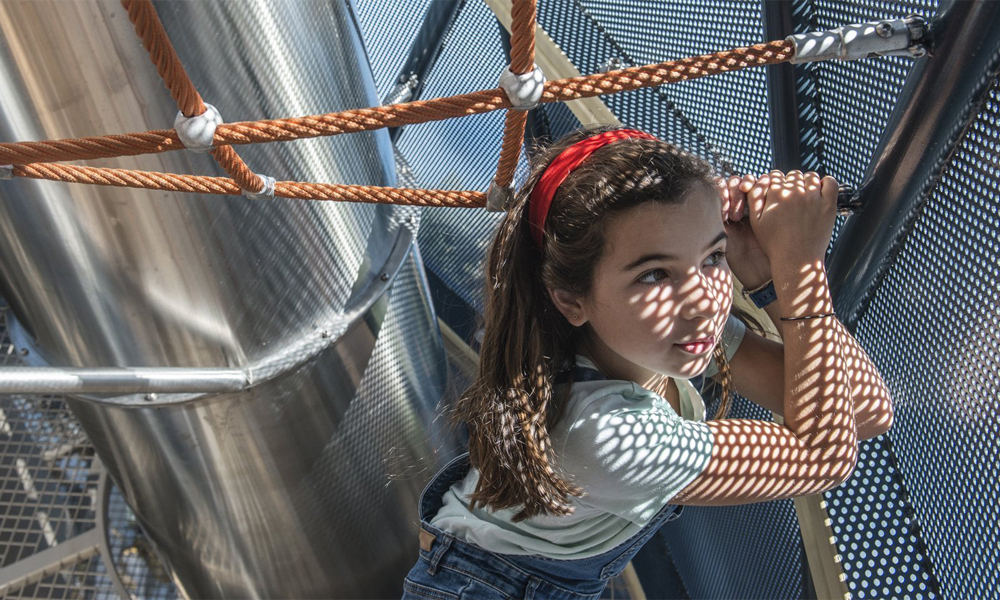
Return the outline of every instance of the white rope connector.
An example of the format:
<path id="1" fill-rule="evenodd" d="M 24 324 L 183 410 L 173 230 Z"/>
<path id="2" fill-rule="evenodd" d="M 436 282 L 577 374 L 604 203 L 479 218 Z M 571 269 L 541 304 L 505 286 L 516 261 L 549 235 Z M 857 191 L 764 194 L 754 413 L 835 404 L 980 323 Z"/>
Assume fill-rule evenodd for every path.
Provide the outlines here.
<path id="1" fill-rule="evenodd" d="M 11 180 L 13 177 L 13 165 L 0 165 L 0 180 Z"/>
<path id="2" fill-rule="evenodd" d="M 260 192 L 256 192 L 256 193 L 245 190 L 243 192 L 246 197 L 252 200 L 273 200 L 275 197 L 275 178 L 258 174 L 257 177 L 263 182 L 263 187 Z"/>
<path id="3" fill-rule="evenodd" d="M 510 207 L 512 203 L 514 195 L 514 189 L 512 186 L 502 187 L 497 185 L 495 181 L 492 181 L 486 195 L 486 207 L 487 212 L 506 212 Z"/>
<path id="4" fill-rule="evenodd" d="M 540 68 L 536 65 L 532 71 L 524 74 L 515 74 L 510 71 L 509 66 L 505 68 L 500 77 L 499 85 L 506 93 L 511 103 L 511 108 L 517 110 L 530 110 L 538 106 L 543 94 L 546 78 Z"/>
<path id="5" fill-rule="evenodd" d="M 904 19 L 896 19 L 843 26 L 834 30 L 793 35 L 785 38 L 796 46 L 796 55 L 790 60 L 793 64 L 834 59 L 851 60 L 866 58 L 874 55 L 919 54 L 910 49 L 914 42 L 910 25 Z"/>
<path id="6" fill-rule="evenodd" d="M 223 120 L 218 110 L 214 106 L 205 103 L 206 111 L 198 116 L 186 117 L 182 112 L 178 112 L 174 122 L 174 127 L 181 141 L 187 149 L 196 152 L 203 153 L 209 151 L 213 146 L 215 132 L 218 125 L 222 124 Z"/>

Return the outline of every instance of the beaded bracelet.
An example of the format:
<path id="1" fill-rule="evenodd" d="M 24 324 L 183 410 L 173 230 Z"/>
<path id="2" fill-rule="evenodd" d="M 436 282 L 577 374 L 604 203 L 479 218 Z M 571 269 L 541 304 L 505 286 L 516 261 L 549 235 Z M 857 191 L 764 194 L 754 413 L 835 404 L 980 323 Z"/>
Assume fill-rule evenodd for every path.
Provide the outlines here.
<path id="1" fill-rule="evenodd" d="M 836 317 L 835 313 L 828 313 L 824 314 L 790 318 L 780 317 L 780 321 L 793 321 L 815 319 L 819 318 L 832 317 L 830 316 Z"/>

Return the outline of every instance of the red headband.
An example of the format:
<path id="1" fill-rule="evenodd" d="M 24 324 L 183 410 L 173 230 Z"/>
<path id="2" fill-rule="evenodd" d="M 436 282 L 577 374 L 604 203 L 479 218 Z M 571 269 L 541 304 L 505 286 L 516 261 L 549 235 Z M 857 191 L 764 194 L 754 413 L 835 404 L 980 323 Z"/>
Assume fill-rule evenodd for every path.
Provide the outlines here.
<path id="1" fill-rule="evenodd" d="M 529 222 L 532 236 L 538 248 L 542 248 L 545 223 L 554 194 L 572 170 L 576 168 L 598 149 L 619 140 L 628 138 L 657 139 L 651 135 L 641 131 L 629 129 L 617 129 L 597 134 L 574 144 L 559 154 L 547 167 L 532 191 L 529 202 Z"/>

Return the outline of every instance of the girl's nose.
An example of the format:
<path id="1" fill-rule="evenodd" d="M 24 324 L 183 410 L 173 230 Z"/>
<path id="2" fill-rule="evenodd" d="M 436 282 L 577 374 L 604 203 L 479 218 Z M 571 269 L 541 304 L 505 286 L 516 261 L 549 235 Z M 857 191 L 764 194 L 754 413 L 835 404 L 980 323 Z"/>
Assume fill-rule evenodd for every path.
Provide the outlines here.
<path id="1" fill-rule="evenodd" d="M 721 282 L 711 279 L 702 272 L 698 271 L 688 277 L 681 289 L 681 303 L 680 312 L 683 319 L 694 320 L 701 318 L 711 320 L 716 316 L 721 309 L 721 290 L 719 289 Z"/>

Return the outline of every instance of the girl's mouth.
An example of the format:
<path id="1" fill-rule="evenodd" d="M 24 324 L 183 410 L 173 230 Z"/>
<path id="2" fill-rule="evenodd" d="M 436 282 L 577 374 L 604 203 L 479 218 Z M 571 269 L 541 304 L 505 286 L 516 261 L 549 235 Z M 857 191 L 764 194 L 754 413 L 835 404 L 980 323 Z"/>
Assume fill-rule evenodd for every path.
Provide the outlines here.
<path id="1" fill-rule="evenodd" d="M 698 355 L 706 353 L 714 347 L 714 339 L 705 339 L 685 344 L 675 344 L 676 347 L 687 353 L 694 355 Z"/>

